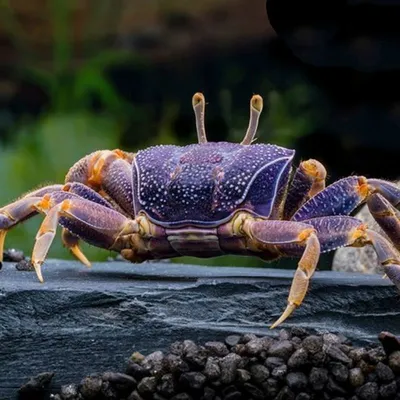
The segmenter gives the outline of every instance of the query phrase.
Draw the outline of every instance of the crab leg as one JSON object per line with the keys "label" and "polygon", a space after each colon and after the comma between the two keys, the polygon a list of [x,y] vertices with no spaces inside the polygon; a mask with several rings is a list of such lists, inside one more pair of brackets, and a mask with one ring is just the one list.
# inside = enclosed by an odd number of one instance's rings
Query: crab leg
{"label": "crab leg", "polygon": [[370,191],[367,179],[365,177],[351,176],[335,182],[324,189],[309,200],[296,212],[292,218],[293,221],[302,221],[313,218],[327,216],[344,215],[348,215],[359,205],[364,201],[365,201]]}
{"label": "crab leg", "polygon": [[400,249],[400,212],[387,200],[379,193],[375,193],[370,196],[367,201],[368,206],[369,210],[376,221],[383,230],[388,236],[397,249]]}
{"label": "crab leg", "polygon": [[131,220],[114,210],[65,192],[59,192],[52,195],[45,196],[40,202],[35,205],[37,209],[47,214],[41,225],[37,235],[32,255],[32,263],[39,279],[43,283],[43,278],[41,272],[41,267],[46,257],[56,232],[57,226],[59,223],[71,233],[73,237],[79,237],[83,239],[87,242],[101,248],[111,249],[117,238],[122,234],[138,233],[138,225],[135,221]]}
{"label": "crab leg", "polygon": [[296,308],[300,306],[305,297],[311,278],[315,270],[320,253],[331,251],[344,246],[363,246],[372,244],[387,275],[400,290],[400,255],[392,245],[383,237],[377,233],[368,229],[360,220],[347,216],[328,216],[299,222],[287,221],[262,221],[246,220],[243,226],[243,230],[253,241],[253,245],[273,245],[282,256],[301,256],[293,281],[288,298],[288,304],[284,312],[271,328],[276,327],[286,319]]}
{"label": "crab leg", "polygon": [[105,198],[119,211],[127,215],[134,215],[132,187],[132,162],[135,156],[131,153],[127,153],[120,150],[104,150],[92,153],[80,160],[71,167],[66,177],[66,183],[71,183],[75,185],[78,183],[88,186]]}
{"label": "crab leg", "polygon": [[321,191],[325,188],[326,170],[322,164],[316,160],[310,159],[301,163],[294,174],[292,181],[289,187],[285,203],[283,215],[283,219],[289,220],[296,211],[309,199]]}
{"label": "crab leg", "polygon": [[295,273],[289,294],[287,307],[281,316],[271,327],[271,329],[276,327],[289,317],[295,309],[301,305],[306,295],[310,280],[315,271],[320,255],[320,243],[315,229],[309,224],[287,221],[265,220],[267,221],[245,221],[243,228],[248,236],[260,244],[271,245],[275,246],[281,252],[286,246],[289,250],[294,247],[303,253]]}
{"label": "crab leg", "polygon": [[0,208],[0,263],[3,258],[4,243],[8,230],[9,230],[21,222],[36,215],[37,211],[34,206],[42,197],[44,194],[53,192],[61,189],[62,185],[50,185],[33,191],[12,203]]}
{"label": "crab leg", "polygon": [[331,215],[349,215],[357,206],[366,201],[372,215],[397,248],[400,249],[400,214],[396,208],[400,206],[400,189],[395,185],[389,182],[377,179],[368,179],[354,176],[342,179],[332,184],[322,191],[317,194],[304,204],[295,214],[292,218],[293,221],[304,221],[313,218]]}
{"label": "crab leg", "polygon": [[[87,200],[92,201],[96,203],[104,206],[108,208],[113,208],[102,196],[92,189],[82,184],[77,182],[67,183],[62,187],[62,191],[72,193]],[[75,236],[65,228],[62,228],[61,238],[63,243],[66,248],[70,250],[73,255],[86,266],[90,268],[91,264],[80,248],[79,243],[79,238]]]}

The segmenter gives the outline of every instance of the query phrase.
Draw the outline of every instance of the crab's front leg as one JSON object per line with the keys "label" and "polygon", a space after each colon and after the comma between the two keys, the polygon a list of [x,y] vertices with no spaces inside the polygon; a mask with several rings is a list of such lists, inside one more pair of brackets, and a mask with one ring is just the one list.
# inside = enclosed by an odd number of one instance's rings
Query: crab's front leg
{"label": "crab's front leg", "polygon": [[25,220],[30,218],[37,214],[37,211],[34,205],[46,194],[61,190],[62,185],[50,185],[30,192],[13,202],[1,208],[0,209],[0,261],[2,261],[5,238],[9,230]]}
{"label": "crab's front leg", "polygon": [[43,278],[41,272],[41,265],[43,264],[56,233],[58,223],[69,231],[72,235],[72,239],[78,237],[90,244],[106,249],[112,249],[115,242],[123,236],[139,232],[139,227],[137,222],[128,218],[116,211],[103,205],[81,198],[71,193],[65,192],[56,192],[52,194],[44,196],[42,200],[34,206],[39,210],[47,215],[44,219],[37,234],[32,256],[32,263],[39,279],[43,283]]}
{"label": "crab's front leg", "polygon": [[270,251],[272,246],[282,256],[300,256],[301,258],[293,280],[289,295],[287,308],[278,320],[273,324],[272,329],[284,321],[296,308],[300,306],[305,297],[311,278],[315,271],[320,253],[331,251],[344,246],[364,246],[369,244],[373,246],[388,277],[400,288],[400,255],[392,245],[383,237],[377,233],[370,230],[358,219],[347,216],[331,216],[315,218],[301,222],[268,220],[264,221],[256,220],[243,214],[243,221],[240,230],[246,234],[250,239],[251,246],[258,248],[261,252],[266,245]]}
{"label": "crab's front leg", "polygon": [[244,217],[243,223],[240,229],[250,238],[250,247],[258,248],[259,251],[263,251],[263,247],[267,246],[269,251],[276,252],[281,255],[285,255],[285,250],[291,251],[295,250],[296,255],[301,254],[301,258],[294,276],[288,299],[288,304],[286,309],[282,315],[270,328],[274,328],[285,320],[296,308],[300,306],[306,295],[310,280],[315,271],[320,255],[320,243],[315,228],[311,225],[304,223],[274,220],[257,221],[252,218],[248,218]]}

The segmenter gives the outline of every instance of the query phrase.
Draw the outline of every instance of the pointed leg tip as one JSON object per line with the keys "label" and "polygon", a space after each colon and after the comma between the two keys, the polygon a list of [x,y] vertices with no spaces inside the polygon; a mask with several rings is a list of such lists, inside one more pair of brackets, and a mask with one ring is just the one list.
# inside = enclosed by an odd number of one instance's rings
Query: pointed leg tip
{"label": "pointed leg tip", "polygon": [[42,276],[41,267],[42,263],[34,261],[32,261],[32,264],[34,268],[38,279],[40,283],[44,283],[43,274]]}
{"label": "pointed leg tip", "polygon": [[274,329],[275,328],[286,320],[293,312],[296,308],[296,305],[292,303],[289,303],[284,311],[277,321],[276,321],[271,325],[270,329]]}
{"label": "pointed leg tip", "polygon": [[84,254],[78,245],[76,245],[71,247],[70,246],[70,250],[73,255],[84,265],[88,268],[91,268],[92,264],[91,263]]}
{"label": "pointed leg tip", "polygon": [[272,324],[269,328],[271,330],[276,328],[277,324],[276,322]]}

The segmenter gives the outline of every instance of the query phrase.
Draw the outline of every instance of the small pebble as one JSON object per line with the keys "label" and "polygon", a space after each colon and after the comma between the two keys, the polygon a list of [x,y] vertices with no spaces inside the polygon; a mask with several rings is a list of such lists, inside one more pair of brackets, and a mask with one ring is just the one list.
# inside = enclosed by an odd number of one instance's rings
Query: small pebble
{"label": "small pebble", "polygon": [[395,381],[392,381],[392,382],[385,384],[381,385],[379,389],[379,394],[382,398],[387,399],[393,398],[396,395],[397,391],[397,385]]}
{"label": "small pebble", "polygon": [[157,391],[163,396],[168,397],[166,398],[172,397],[175,393],[175,384],[174,379],[171,373],[167,373],[161,377],[159,382],[157,386]]}
{"label": "small pebble", "polygon": [[265,397],[262,391],[256,386],[248,382],[243,385],[244,389],[253,399],[258,400],[264,400],[265,398]]}
{"label": "small pebble", "polygon": [[397,350],[390,354],[388,361],[388,363],[391,369],[396,373],[400,373],[400,350]]}
{"label": "small pebble", "polygon": [[180,384],[182,384],[184,388],[185,387],[194,390],[199,390],[203,388],[207,380],[207,378],[202,373],[198,372],[187,372],[183,374],[182,374],[179,380]]}
{"label": "small pebble", "polygon": [[342,385],[338,383],[331,377],[329,377],[328,380],[326,387],[328,392],[337,395],[345,395],[346,393],[346,391]]}
{"label": "small pebble", "polygon": [[315,391],[321,391],[324,387],[328,380],[328,370],[327,370],[323,368],[313,367],[311,370],[309,380],[311,385]]}
{"label": "small pebble", "polygon": [[369,382],[367,383],[366,383],[357,390],[357,396],[362,400],[377,400],[379,396],[379,388],[376,382]]}
{"label": "small pebble", "polygon": [[378,362],[378,364],[376,366],[375,373],[376,373],[379,380],[383,382],[387,382],[392,381],[395,377],[393,372],[390,367],[385,364],[381,363],[383,362]]}
{"label": "small pebble", "polygon": [[287,360],[291,355],[293,351],[293,344],[288,340],[285,340],[281,341],[275,342],[270,345],[268,353],[269,353],[269,356],[278,357]]}
{"label": "small pebble", "polygon": [[257,339],[257,336],[255,334],[251,333],[248,333],[241,336],[239,343],[245,344],[252,340]]}
{"label": "small pebble", "polygon": [[306,375],[302,372],[291,372],[287,374],[286,378],[286,382],[290,389],[291,389],[295,392],[299,392],[303,390],[307,387],[308,380]]}
{"label": "small pebble", "polygon": [[323,340],[322,337],[314,335],[310,335],[303,340],[302,344],[304,349],[306,349],[308,353],[313,354],[314,354],[318,353],[322,351],[323,344]]}
{"label": "small pebble", "polygon": [[225,338],[225,344],[230,347],[232,347],[238,344],[240,340],[240,336],[238,335],[231,335]]}
{"label": "small pebble", "polygon": [[340,337],[332,333],[325,333],[327,334],[323,334],[323,341],[324,343],[329,345],[330,344],[338,344],[342,343],[342,341]]}
{"label": "small pebble", "polygon": [[271,375],[273,377],[279,380],[283,380],[287,373],[287,366],[284,364],[273,369]]}
{"label": "small pebble", "polygon": [[396,351],[400,350],[400,339],[394,335],[388,332],[381,332],[378,337],[380,341],[387,356],[388,356],[395,351]]}
{"label": "small pebble", "polygon": [[287,364],[291,368],[296,369],[300,369],[307,365],[308,363],[308,354],[307,352],[304,348],[300,348],[294,352],[290,357]]}
{"label": "small pebble", "polygon": [[231,353],[226,356],[220,360],[221,376],[221,382],[225,384],[232,383],[234,380],[236,376],[237,366],[241,358],[238,354]]}
{"label": "small pebble", "polygon": [[101,392],[102,386],[102,380],[99,376],[93,375],[94,376],[89,376],[85,378],[81,381],[80,388],[80,392],[83,396],[84,398],[91,399],[95,399],[99,397]]}
{"label": "small pebble", "polygon": [[78,395],[78,385],[74,384],[70,384],[66,385],[62,385],[60,391],[60,395],[63,400],[76,400],[76,399]]}
{"label": "small pebble", "polygon": [[268,368],[264,366],[259,364],[255,364],[250,367],[250,372],[253,378],[253,379],[256,383],[260,383],[264,381],[268,378],[270,374]]}
{"label": "small pebble", "polygon": [[245,352],[250,356],[254,356],[258,355],[264,350],[268,350],[269,347],[272,341],[268,338],[257,338],[251,340],[245,344]]}
{"label": "small pebble", "polygon": [[326,354],[331,357],[331,359],[339,361],[345,364],[351,364],[351,360],[346,354],[341,351],[337,345],[327,345],[326,348]]}
{"label": "small pebble", "polygon": [[244,383],[250,380],[251,379],[251,375],[250,372],[244,369],[237,369],[237,379],[240,383]]}
{"label": "small pebble", "polygon": [[210,379],[211,380],[215,380],[219,378],[221,374],[221,370],[218,359],[214,357],[208,357],[204,370],[204,375]]}
{"label": "small pebble", "polygon": [[157,385],[157,381],[155,377],[146,377],[141,380],[137,386],[137,391],[138,389],[139,394],[145,397],[150,397],[156,391]]}
{"label": "small pebble", "polygon": [[23,251],[18,249],[10,248],[11,249],[6,249],[3,253],[3,261],[6,262],[19,262],[25,259],[25,257]]}
{"label": "small pebble", "polygon": [[296,397],[295,400],[310,400],[311,398],[312,397],[308,394],[304,392],[299,393]]}
{"label": "small pebble", "polygon": [[364,381],[364,375],[361,369],[359,368],[353,368],[349,370],[349,382],[351,386],[355,388],[360,386],[363,385]]}
{"label": "small pebble", "polygon": [[220,357],[223,357],[230,353],[229,352],[229,351],[225,344],[221,342],[207,342],[206,344],[205,342],[205,347],[209,352],[212,356],[213,355]]}
{"label": "small pebble", "polygon": [[349,371],[347,367],[340,363],[331,363],[330,366],[330,370],[336,381],[340,383],[343,383],[347,381],[349,375]]}
{"label": "small pebble", "polygon": [[265,361],[265,366],[272,370],[273,369],[277,367],[285,364],[285,360],[281,359],[283,358],[275,357],[268,357]]}
{"label": "small pebble", "polygon": [[15,266],[15,268],[19,271],[34,271],[34,268],[30,260],[26,259],[21,259]]}

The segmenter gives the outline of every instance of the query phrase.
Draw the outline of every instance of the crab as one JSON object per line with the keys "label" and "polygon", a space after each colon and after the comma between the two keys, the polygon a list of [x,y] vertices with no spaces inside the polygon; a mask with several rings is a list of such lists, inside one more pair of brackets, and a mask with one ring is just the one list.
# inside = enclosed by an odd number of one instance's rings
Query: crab
{"label": "crab", "polygon": [[[400,206],[400,189],[391,182],[379,179],[368,179],[363,176],[349,176],[325,186],[326,170],[321,163],[313,159],[302,161],[297,168],[292,166],[295,151],[272,144],[254,144],[255,137],[263,104],[262,96],[254,95],[250,101],[250,118],[247,131],[241,143],[219,142],[208,142],[204,125],[205,99],[202,93],[196,93],[192,100],[196,123],[198,143],[184,146],[158,145],[133,153],[120,150],[102,150],[89,154],[74,164],[66,175],[65,184],[45,186],[30,192],[0,209],[0,254],[2,255],[6,233],[19,223],[39,213],[43,214],[44,218],[36,237],[31,260],[39,281],[44,282],[41,269],[56,233],[57,225],[62,226],[62,242],[84,265],[91,265],[79,247],[79,239],[98,247],[118,252],[127,260],[135,263],[153,259],[161,259],[182,256],[211,257],[229,254],[258,256],[267,262],[283,257],[300,257],[290,289],[286,309],[271,327],[276,327],[284,321],[302,304],[321,254],[346,246],[373,246],[386,275],[400,290],[400,215],[396,207]],[[389,239],[384,237],[350,214],[363,202],[368,204],[369,210]]]}

